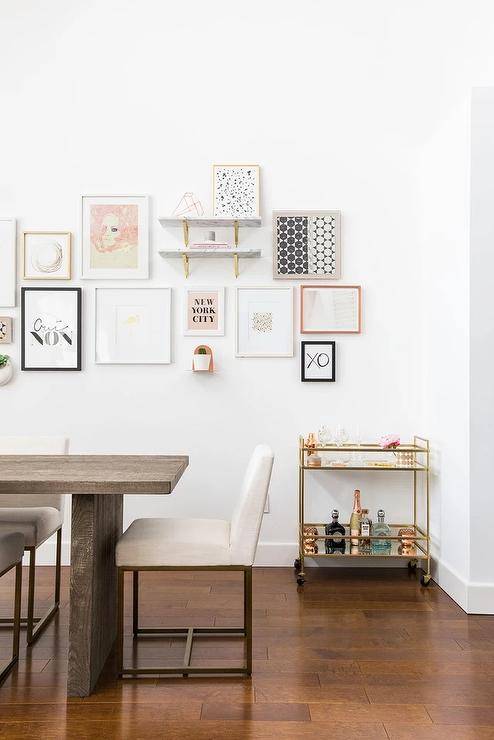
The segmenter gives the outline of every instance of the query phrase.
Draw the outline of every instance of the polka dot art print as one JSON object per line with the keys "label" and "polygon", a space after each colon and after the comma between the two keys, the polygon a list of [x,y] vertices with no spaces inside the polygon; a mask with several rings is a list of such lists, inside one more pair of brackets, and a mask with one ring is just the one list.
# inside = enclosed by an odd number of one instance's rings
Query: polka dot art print
{"label": "polka dot art print", "polygon": [[273,213],[274,255],[274,278],[283,279],[338,279],[340,275],[340,211],[279,211]]}
{"label": "polka dot art print", "polygon": [[214,165],[213,170],[214,216],[238,218],[259,217],[259,165]]}

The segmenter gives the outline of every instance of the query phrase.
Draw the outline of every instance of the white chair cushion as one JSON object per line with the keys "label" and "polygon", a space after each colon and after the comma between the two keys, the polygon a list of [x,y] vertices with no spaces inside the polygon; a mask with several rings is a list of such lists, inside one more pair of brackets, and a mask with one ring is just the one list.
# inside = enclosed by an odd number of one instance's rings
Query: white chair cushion
{"label": "white chair cushion", "polygon": [[138,567],[230,565],[230,523],[222,520],[201,519],[150,518],[136,519],[120,538],[116,548],[116,566]]}
{"label": "white chair cushion", "polygon": [[0,573],[2,573],[9,568],[18,563],[22,560],[24,548],[24,536],[19,532],[11,532],[7,534],[0,535]]}
{"label": "white chair cushion", "polygon": [[0,508],[0,535],[14,531],[21,532],[24,536],[26,547],[36,547],[41,544],[53,534],[63,524],[63,515],[58,509],[51,507],[11,507],[7,508]]}

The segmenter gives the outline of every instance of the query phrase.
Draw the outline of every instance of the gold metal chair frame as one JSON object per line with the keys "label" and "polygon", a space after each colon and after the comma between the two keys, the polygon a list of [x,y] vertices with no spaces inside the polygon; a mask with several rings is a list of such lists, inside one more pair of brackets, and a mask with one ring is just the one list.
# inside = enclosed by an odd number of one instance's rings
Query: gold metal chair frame
{"label": "gold metal chair frame", "polygon": [[[29,553],[28,597],[27,617],[20,617],[20,624],[27,627],[27,644],[32,645],[38,638],[51,621],[59,609],[60,603],[61,575],[61,548],[62,526],[56,532],[57,537],[56,544],[55,594],[54,595],[54,603],[44,615],[40,617],[34,617],[35,591],[36,551],[36,547],[26,547],[24,551]],[[0,628],[12,627],[14,623],[12,619],[6,618],[0,619]]]}
{"label": "gold metal chair frame", "polygon": [[[118,620],[117,643],[118,674],[121,678],[152,674],[169,675],[181,675],[185,678],[191,675],[230,674],[251,676],[252,672],[252,566],[183,566],[143,567],[135,568],[124,566],[118,568]],[[139,627],[139,571],[242,571],[244,575],[244,589],[243,596],[244,618],[243,627],[235,628],[145,628]],[[124,631],[124,602],[125,592],[124,575],[129,571],[133,572],[133,636],[134,640],[144,635],[165,635],[169,637],[185,638],[185,651],[182,665],[162,667],[145,667],[141,668],[125,667],[123,659]],[[197,667],[190,665],[194,636],[201,637],[242,637],[245,642],[245,664],[237,667],[223,667],[219,666]]]}
{"label": "gold metal chair frame", "polygon": [[21,617],[22,578],[22,561],[12,565],[0,573],[0,578],[15,567],[15,586],[14,607],[13,630],[13,636],[12,657],[9,662],[2,667],[0,665],[0,685],[2,684],[18,661],[19,652]]}

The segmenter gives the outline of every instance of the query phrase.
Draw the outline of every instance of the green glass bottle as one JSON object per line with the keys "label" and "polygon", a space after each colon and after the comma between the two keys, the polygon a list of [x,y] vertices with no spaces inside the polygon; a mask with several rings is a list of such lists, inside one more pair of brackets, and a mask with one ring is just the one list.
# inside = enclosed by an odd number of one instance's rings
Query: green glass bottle
{"label": "green glass bottle", "polygon": [[[373,525],[372,530],[372,535],[382,537],[391,536],[391,529],[385,521],[385,512],[381,508],[378,512],[378,522]],[[391,540],[379,539],[381,540],[372,540],[372,552],[376,554],[390,554],[392,545]]]}

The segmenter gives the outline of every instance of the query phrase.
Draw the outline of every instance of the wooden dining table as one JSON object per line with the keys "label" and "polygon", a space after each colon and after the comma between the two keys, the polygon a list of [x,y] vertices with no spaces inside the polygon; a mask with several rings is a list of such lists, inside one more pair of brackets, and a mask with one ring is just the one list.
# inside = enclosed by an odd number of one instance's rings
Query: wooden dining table
{"label": "wooden dining table", "polygon": [[141,495],[166,495],[173,491],[189,462],[188,456],[182,455],[16,455],[0,457],[0,494],[11,494],[13,507],[18,494],[72,494],[70,604],[70,615],[67,694],[82,697],[91,694],[114,644],[117,626],[117,573],[115,563],[115,547],[123,528],[123,498],[124,494]]}

